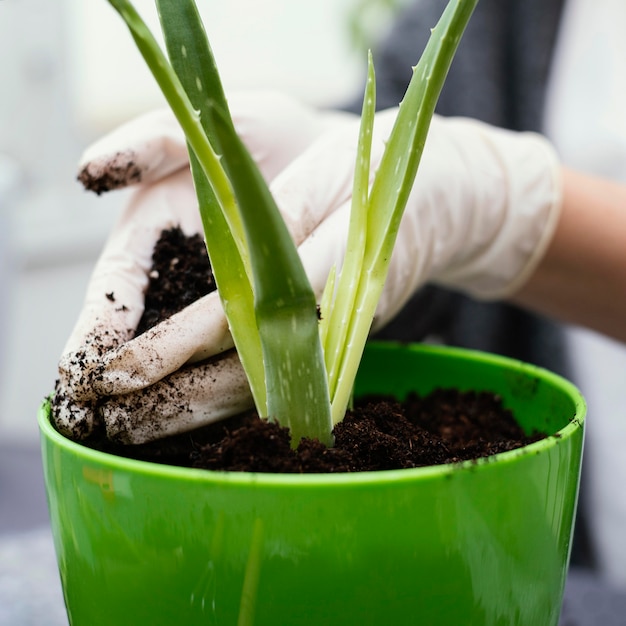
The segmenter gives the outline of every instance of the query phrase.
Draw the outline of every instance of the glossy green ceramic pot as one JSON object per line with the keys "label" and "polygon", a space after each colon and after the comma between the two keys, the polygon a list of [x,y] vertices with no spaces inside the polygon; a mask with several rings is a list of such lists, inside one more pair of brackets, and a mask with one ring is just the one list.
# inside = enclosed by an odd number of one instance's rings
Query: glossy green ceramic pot
{"label": "glossy green ceramic pot", "polygon": [[569,556],[583,445],[584,400],[574,386],[555,375],[521,363],[489,355],[458,350],[419,346],[371,345],[364,358],[356,392],[385,392],[402,396],[410,390],[425,392],[439,385],[499,392],[527,430],[537,428],[555,433],[546,440],[481,461],[419,469],[336,475],[283,475],[209,472],[131,461],[87,449],[60,436],[51,426],[45,407],[40,414],[45,477],[53,532],[70,623],[74,626],[316,625],[507,625],[557,625]]}

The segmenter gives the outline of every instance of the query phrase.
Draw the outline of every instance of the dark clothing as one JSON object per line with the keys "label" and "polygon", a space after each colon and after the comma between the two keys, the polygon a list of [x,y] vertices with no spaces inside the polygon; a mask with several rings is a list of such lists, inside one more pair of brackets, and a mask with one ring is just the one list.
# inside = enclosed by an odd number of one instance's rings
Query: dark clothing
{"label": "dark clothing", "polygon": [[[564,0],[480,0],[460,44],[438,104],[437,112],[446,116],[468,116],[508,129],[540,131],[550,64]],[[416,294],[402,311],[378,336],[386,339],[420,340],[432,334],[446,344],[489,351],[540,365],[570,378],[563,330],[557,323],[507,304],[478,302],[459,293],[429,285]],[[395,26],[374,56],[377,80],[377,102],[380,109],[395,106],[400,102],[411,76],[411,67],[415,64],[448,0],[421,0],[408,7],[397,20]],[[589,565],[592,561],[584,521],[577,521],[577,532],[572,561]]]}
{"label": "dark clothing", "polygon": [[[480,0],[464,34],[438,103],[437,111],[446,116],[461,115],[479,119],[494,125],[515,130],[541,131],[545,91],[563,0]],[[412,5],[399,17],[394,28],[374,57],[377,75],[378,101],[382,109],[397,105],[410,79],[411,69],[427,42],[430,32],[447,4],[447,0],[421,0]]]}

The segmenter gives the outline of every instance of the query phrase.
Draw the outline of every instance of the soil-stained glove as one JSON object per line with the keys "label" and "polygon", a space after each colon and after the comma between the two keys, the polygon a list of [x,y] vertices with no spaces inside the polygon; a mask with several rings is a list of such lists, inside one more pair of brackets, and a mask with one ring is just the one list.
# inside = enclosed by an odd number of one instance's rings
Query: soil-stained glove
{"label": "soil-stained glove", "polygon": [[[471,120],[434,118],[414,188],[410,196],[374,324],[379,328],[393,317],[421,285],[431,281],[462,290],[478,298],[502,298],[514,292],[534,270],[552,236],[560,207],[559,163],[550,145],[538,135],[509,133]],[[337,121],[274,179],[271,188],[297,244],[314,290],[320,295],[331,266],[341,267],[347,233],[358,124],[353,118]],[[104,355],[89,382],[90,395],[111,396],[105,414],[106,425],[124,423],[124,428],[111,433],[132,442],[154,437],[143,428],[140,413],[132,410],[142,403],[134,401],[138,389],[146,387],[146,393],[159,394],[180,355],[179,346],[188,345],[187,360],[217,353],[228,332],[223,321],[200,322],[201,304],[193,314],[190,307],[178,315],[187,315],[184,328],[168,321],[155,328],[150,336],[150,344],[140,345],[141,336]],[[376,115],[372,153],[372,173],[377,167],[397,112],[391,109]],[[201,394],[210,408],[213,394],[206,386],[194,396],[199,407]],[[82,340],[70,347],[69,356],[77,364],[75,355],[86,335],[78,333]],[[214,419],[206,409],[195,421],[196,425]],[[126,336],[117,340],[118,345],[131,337],[133,324],[128,322]],[[173,187],[174,181],[165,181],[153,188]],[[171,418],[168,422],[168,433],[178,430]],[[80,394],[80,385],[70,385],[75,397]],[[242,399],[247,394],[238,391],[230,396]],[[117,394],[128,394],[121,405]],[[190,420],[186,419],[180,430],[189,428]],[[207,342],[202,332],[214,338]],[[240,409],[233,403],[233,413]]]}
{"label": "soil-stained glove", "polygon": [[[210,294],[130,342],[143,312],[154,246],[163,231],[178,225],[188,235],[203,232],[189,168],[186,141],[173,115],[166,110],[153,112],[125,124],[88,148],[79,164],[79,178],[86,188],[99,193],[140,183],[112,232],[90,278],[82,310],[59,361],[59,381],[54,398],[53,413],[58,429],[71,437],[82,438],[90,433],[99,417],[104,416],[109,436],[134,443],[180,431],[205,423],[251,406],[251,397],[240,365],[235,354],[202,365],[206,382],[193,388],[201,396],[197,401],[192,393],[183,393],[181,380],[157,382],[185,365],[230,350],[233,345],[217,293]],[[347,115],[335,112],[321,113],[273,91],[235,94],[228,98],[235,126],[268,182],[324,132],[341,122]],[[169,424],[158,416],[175,410],[179,416]],[[102,396],[115,395],[118,401],[100,402]],[[127,412],[133,413],[129,425],[124,418]],[[147,388],[137,395],[120,395]],[[161,407],[154,418],[153,405]],[[149,419],[150,424],[138,425]]]}

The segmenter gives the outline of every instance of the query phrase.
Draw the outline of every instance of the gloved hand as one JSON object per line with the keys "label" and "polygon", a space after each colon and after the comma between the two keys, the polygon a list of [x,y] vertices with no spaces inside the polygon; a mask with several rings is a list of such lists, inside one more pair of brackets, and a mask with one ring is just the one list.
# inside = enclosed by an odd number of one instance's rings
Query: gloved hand
{"label": "gloved hand", "polygon": [[[147,123],[143,130],[134,125],[88,152],[86,166],[91,179],[98,166],[105,175],[111,162],[123,173],[132,160],[142,181],[156,182],[140,189],[104,251],[89,289],[85,308],[60,362],[61,384],[66,396],[86,403],[85,415],[75,419],[66,407],[58,411],[58,422],[66,431],[81,432],[74,424],[92,424],[96,397],[108,397],[98,408],[111,436],[133,443],[189,429],[241,410],[251,402],[236,356],[232,352],[197,366],[180,369],[183,364],[217,355],[233,346],[216,295],[206,297],[136,339],[130,339],[142,311],[142,296],[152,248],[160,230],[180,222],[184,230],[200,229],[187,171],[158,178],[185,164],[185,154],[170,148],[185,145],[172,129],[165,151],[160,129]],[[559,163],[549,144],[538,135],[509,133],[471,120],[434,118],[420,167],[404,216],[374,324],[378,328],[391,319],[421,285],[430,281],[465,291],[478,298],[503,298],[515,292],[532,272],[551,238],[560,208]],[[254,124],[266,125],[262,115],[253,113],[248,120],[253,131],[246,132],[233,105],[235,124],[271,183],[271,189],[294,238],[315,292],[320,295],[331,267],[342,263],[348,223],[358,121],[350,116],[329,118],[311,111],[292,117],[279,113],[274,119],[282,131],[261,133]],[[376,169],[396,115],[395,108],[376,115],[372,152],[372,173]],[[132,159],[119,158],[131,148]],[[136,135],[152,138],[136,142]],[[115,303],[105,297],[113,291]],[[119,263],[125,256],[127,267]]]}
{"label": "gloved hand", "polygon": [[[217,293],[210,294],[130,342],[143,312],[153,249],[163,230],[179,225],[187,235],[203,232],[189,168],[186,140],[173,115],[167,110],[150,113],[119,127],[86,150],[79,165],[79,179],[87,189],[99,193],[140,183],[110,235],[89,282],[83,307],[59,361],[59,379],[53,401],[53,416],[60,431],[78,440],[90,434],[98,420],[104,419],[109,437],[134,443],[172,434],[250,408],[252,401],[245,376],[235,353],[183,372],[176,372],[185,364],[228,351],[233,345]],[[321,134],[349,115],[337,112],[319,113],[283,95],[272,92],[239,93],[228,98],[235,126],[268,182]],[[193,380],[193,391],[187,393],[188,381]]]}

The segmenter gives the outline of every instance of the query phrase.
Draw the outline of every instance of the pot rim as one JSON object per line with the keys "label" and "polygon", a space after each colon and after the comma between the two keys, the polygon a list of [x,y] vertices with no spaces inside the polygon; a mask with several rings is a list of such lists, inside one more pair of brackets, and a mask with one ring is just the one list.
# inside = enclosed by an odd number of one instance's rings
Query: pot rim
{"label": "pot rim", "polygon": [[261,483],[276,486],[317,486],[367,485],[385,483],[402,483],[435,477],[446,478],[460,471],[483,472],[495,465],[509,464],[527,456],[539,454],[561,444],[584,426],[586,411],[586,404],[581,392],[574,384],[549,370],[510,358],[479,351],[453,347],[418,344],[401,344],[393,342],[371,342],[371,345],[391,349],[400,346],[427,353],[444,354],[460,357],[466,360],[480,361],[515,369],[561,389],[573,401],[574,413],[567,425],[551,435],[523,447],[482,458],[461,462],[413,468],[356,472],[308,474],[289,474],[254,472],[216,471],[174,466],[126,458],[93,449],[65,437],[52,426],[50,419],[50,402],[47,398],[40,406],[37,417],[41,436],[62,450],[92,464],[105,465],[110,469],[170,479],[247,486]]}

